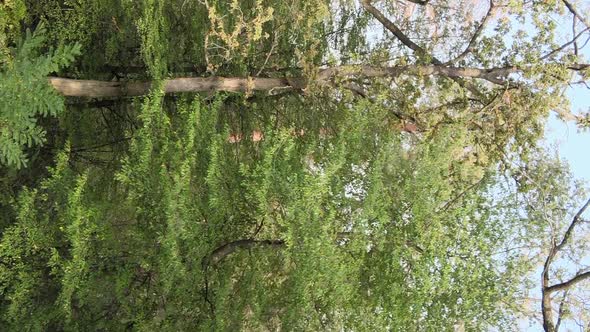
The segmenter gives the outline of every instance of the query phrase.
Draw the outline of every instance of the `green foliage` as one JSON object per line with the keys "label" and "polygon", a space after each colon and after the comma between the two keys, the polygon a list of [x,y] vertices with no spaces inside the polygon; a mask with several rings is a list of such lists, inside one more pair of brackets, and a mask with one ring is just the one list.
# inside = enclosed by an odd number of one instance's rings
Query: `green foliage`
{"label": "green foliage", "polygon": [[[512,245],[532,245],[567,213],[563,208],[584,191],[566,185],[571,179],[563,166],[536,149],[548,112],[565,104],[559,89],[566,78],[566,63],[550,65],[534,61],[540,54],[536,45],[551,46],[557,37],[554,25],[541,30],[550,15],[548,6],[533,3],[535,32],[513,34],[514,47],[507,50],[505,37],[515,29],[505,21],[481,36],[472,52],[452,66],[502,67],[507,62],[527,66],[519,85],[501,86],[469,81],[481,93],[473,94],[462,81],[405,75],[393,78],[337,77],[326,85],[274,95],[264,92],[164,95],[163,85],[169,76],[212,76],[314,77],[324,64],[409,65],[431,61],[432,55],[414,55],[389,36],[368,33],[370,17],[355,1],[272,1],[97,0],[91,1],[7,1],[0,12],[0,23],[11,22],[5,31],[7,46],[23,24],[43,23],[2,61],[0,88],[0,158],[10,166],[24,166],[27,149],[50,136],[52,146],[38,153],[30,173],[1,170],[3,215],[0,245],[0,325],[7,330],[64,331],[272,330],[451,331],[456,323],[474,331],[495,328],[509,330],[527,272],[534,268],[525,251],[512,250]],[[386,2],[373,2],[427,50],[463,50],[460,38],[445,38],[472,34],[477,22],[457,19],[471,8],[461,1],[455,6],[438,6],[434,14],[419,5],[413,14]],[[68,109],[47,83],[46,76],[64,69],[83,48],[84,52],[68,75],[116,81],[154,80],[149,95],[115,100],[71,99]],[[58,117],[51,132],[45,133],[39,119],[44,116]],[[510,157],[532,169],[527,174],[511,167]],[[522,3],[505,9],[526,19]],[[508,174],[518,182],[518,191],[501,176]],[[547,210],[539,211],[529,202],[542,202]],[[571,252],[582,258],[583,246]],[[366,91],[348,91],[350,84]]]}
{"label": "green foliage", "polygon": [[167,38],[169,33],[166,29],[168,25],[163,14],[163,10],[166,2],[162,1],[152,0],[145,2],[144,14],[138,21],[138,29],[142,39],[141,46],[142,57],[148,68],[151,76],[155,79],[161,79],[166,72],[166,63],[160,63],[165,59],[164,54],[168,53]]}
{"label": "green foliage", "polygon": [[86,1],[75,0],[69,1],[41,0],[24,0],[27,8],[27,16],[25,20],[26,24],[36,26],[33,22],[37,22],[45,27],[45,36],[47,45],[57,47],[60,45],[79,45],[80,49],[85,52],[98,49],[93,44],[102,31],[111,32],[113,16],[113,10],[121,7],[116,5],[119,1],[104,0]]}
{"label": "green foliage", "polygon": [[9,51],[9,45],[16,40],[20,31],[20,21],[24,19],[27,9],[23,0],[13,0],[9,1],[4,1],[0,6],[0,66],[11,61],[11,55]]}
{"label": "green foliage", "polygon": [[80,47],[76,45],[59,47],[44,54],[39,54],[45,40],[45,30],[41,25],[33,34],[28,30],[26,36],[17,47],[13,62],[4,65],[0,74],[0,160],[3,164],[19,168],[25,165],[27,161],[25,148],[44,143],[45,137],[45,131],[37,125],[37,116],[56,116],[64,110],[64,99],[51,86],[47,80],[47,75],[56,72],[65,67],[73,61],[74,57],[80,53]]}
{"label": "green foliage", "polygon": [[41,330],[52,327],[62,314],[54,302],[60,287],[59,268],[54,262],[56,255],[64,249],[60,232],[67,220],[62,218],[67,196],[68,185],[72,176],[67,167],[67,157],[63,153],[58,159],[58,164],[49,172],[53,175],[41,184],[41,188],[34,190],[23,189],[16,204],[18,213],[16,222],[3,233],[2,242],[0,242],[0,255],[3,263],[0,269],[0,292],[3,296],[2,325],[11,330],[18,328],[30,330]]}

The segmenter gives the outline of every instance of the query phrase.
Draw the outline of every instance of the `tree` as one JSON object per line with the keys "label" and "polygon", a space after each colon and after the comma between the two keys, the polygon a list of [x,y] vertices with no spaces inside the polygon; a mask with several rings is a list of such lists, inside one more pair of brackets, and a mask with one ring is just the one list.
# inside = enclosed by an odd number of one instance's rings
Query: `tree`
{"label": "tree", "polygon": [[[539,240],[537,229],[524,223],[509,199],[498,205],[500,176],[511,170],[507,155],[532,166],[539,159],[535,149],[549,110],[583,124],[584,117],[568,113],[561,88],[575,75],[584,80],[587,68],[575,40],[559,44],[550,21],[558,14],[548,3],[492,4],[479,19],[469,19],[466,5],[459,1],[410,1],[403,10],[393,3],[364,1],[160,1],[125,2],[102,0],[89,5],[60,2],[27,2],[23,26],[44,22],[48,48],[66,44],[80,45],[81,55],[46,84],[65,96],[65,108],[54,127],[40,123],[51,138],[52,147],[33,147],[28,167],[2,179],[7,183],[1,203],[12,211],[4,216],[0,249],[0,322],[10,330],[344,330],[453,330],[454,324],[475,331],[492,326],[510,331],[517,308],[513,305],[531,268],[522,262],[527,252],[497,255],[515,240]],[[504,38],[515,27],[493,14],[499,11],[537,26],[530,36],[517,32],[509,49]],[[27,188],[21,188],[20,177],[30,174]],[[383,34],[369,24],[376,22],[384,29]]]}
{"label": "tree", "polygon": [[[573,219],[567,228],[561,240],[552,239],[552,243],[546,260],[543,268],[542,285],[542,302],[543,326],[546,331],[558,331],[560,323],[564,318],[564,305],[566,305],[566,298],[575,285],[585,280],[590,278],[590,271],[587,271],[587,267],[583,267],[572,276],[564,281],[554,284],[550,284],[550,274],[551,267],[556,255],[560,253],[572,238],[572,233],[579,224],[588,221],[582,220],[582,215],[590,203],[588,200],[575,215]],[[562,291],[564,295],[558,313],[558,320],[554,324],[552,302],[552,294]]]}
{"label": "tree", "polygon": [[[574,326],[585,327],[588,322],[587,310],[588,304],[586,300],[588,289],[584,283],[590,276],[587,272],[588,267],[586,263],[589,251],[586,239],[589,233],[584,213],[590,203],[582,200],[587,194],[583,184],[574,180],[567,165],[555,155],[542,150],[536,150],[534,159],[524,165],[513,164],[512,176],[517,185],[519,193],[511,199],[516,200],[520,211],[515,212],[522,215],[530,232],[539,236],[534,240],[519,238],[512,239],[512,247],[526,246],[528,264],[539,268],[533,269],[531,284],[538,288],[538,305],[541,309],[537,316],[545,331],[558,331],[560,327]],[[552,174],[550,180],[544,174]],[[536,291],[529,297],[537,297]]]}

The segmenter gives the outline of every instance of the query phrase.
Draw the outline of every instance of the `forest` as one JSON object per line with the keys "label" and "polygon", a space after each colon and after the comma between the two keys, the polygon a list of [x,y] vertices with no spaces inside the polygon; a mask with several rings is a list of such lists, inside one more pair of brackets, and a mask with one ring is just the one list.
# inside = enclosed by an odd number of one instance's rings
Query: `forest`
{"label": "forest", "polygon": [[575,177],[556,149],[543,144],[545,129],[551,115],[583,132],[590,127],[590,114],[573,109],[568,90],[581,87],[589,99],[590,4],[575,0],[1,0],[0,5],[0,331],[590,331],[590,186]]}

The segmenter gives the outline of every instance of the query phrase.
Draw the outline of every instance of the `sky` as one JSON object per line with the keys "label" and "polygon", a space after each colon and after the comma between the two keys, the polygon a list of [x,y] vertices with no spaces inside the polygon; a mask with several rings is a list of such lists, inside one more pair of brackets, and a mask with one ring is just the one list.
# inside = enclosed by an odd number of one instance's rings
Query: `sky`
{"label": "sky", "polygon": [[[577,179],[585,179],[590,185],[590,130],[580,131],[574,123],[565,123],[552,114],[545,132],[546,144],[557,146],[560,156],[569,162],[572,172]],[[570,87],[566,92],[570,100],[572,112],[577,113],[586,112],[590,111],[590,89],[582,85]],[[587,15],[586,22],[590,16],[590,1],[586,0],[573,1],[577,7],[579,12]],[[567,41],[572,35],[571,21],[557,22],[559,30],[565,37]],[[590,58],[590,46],[580,50],[581,55],[588,61]],[[583,26],[578,20],[577,29],[580,32]],[[586,37],[578,39],[580,43],[584,44]]]}
{"label": "sky", "polygon": [[[572,122],[566,122],[559,120],[555,114],[551,114],[544,134],[545,145],[556,147],[561,158],[567,161],[576,180],[577,179],[586,181],[586,188],[590,188],[590,130],[581,130]],[[576,114],[585,113],[590,111],[590,89],[582,85],[575,85],[566,90],[567,95],[571,105],[571,111]],[[582,1],[573,1],[583,13],[587,13],[590,17],[590,10],[588,10],[589,1],[586,0]],[[558,22],[559,28],[566,36],[571,36],[571,23],[566,23]],[[580,329],[570,321],[566,321],[562,327],[562,330],[578,331]],[[519,326],[525,331],[539,331],[540,325],[535,324],[527,326],[524,324]],[[590,59],[590,51],[588,48],[580,51],[586,61]],[[581,38],[582,44],[586,38]]]}
{"label": "sky", "polygon": [[[577,179],[584,179],[590,183],[590,130],[580,131],[574,123],[565,123],[561,120],[557,119],[555,115],[551,115],[545,134],[546,145],[556,145],[560,156],[569,162],[572,172]],[[590,110],[590,89],[583,87],[569,88],[568,94],[572,107],[572,111],[577,112]]]}

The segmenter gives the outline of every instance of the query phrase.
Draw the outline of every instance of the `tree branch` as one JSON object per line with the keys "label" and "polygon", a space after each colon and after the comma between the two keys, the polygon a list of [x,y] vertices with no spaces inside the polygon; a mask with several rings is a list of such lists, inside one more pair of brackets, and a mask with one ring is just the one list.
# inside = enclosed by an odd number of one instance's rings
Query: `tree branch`
{"label": "tree branch", "polygon": [[224,244],[213,251],[210,255],[206,256],[202,259],[202,264],[203,268],[213,265],[217,264],[231,254],[239,249],[248,249],[256,247],[283,247],[285,243],[283,240],[263,240],[243,239]]}
{"label": "tree branch", "polygon": [[590,198],[576,214],[573,219],[565,233],[560,244],[555,247],[556,251],[560,250],[566,245],[570,238],[574,228],[581,220],[581,216],[590,205]]}
{"label": "tree branch", "polygon": [[590,30],[590,28],[586,28],[576,35],[573,39],[566,43],[565,43],[558,48],[541,57],[540,60],[544,60],[561,51],[573,43],[575,43],[577,39],[581,36],[586,32]]}
{"label": "tree branch", "polygon": [[[393,22],[388,19],[375,7],[371,3],[372,0],[361,0],[362,6],[386,28],[391,32],[392,32],[397,39],[420,56],[430,56],[430,63],[437,65],[442,65],[443,63],[433,55],[428,53],[425,49],[415,43],[400,30]],[[473,94],[477,96],[482,96],[482,94],[474,85],[464,81],[460,78],[454,76],[453,80],[461,86],[466,88]],[[498,81],[494,84],[504,84]]]}
{"label": "tree branch", "polygon": [[579,13],[573,4],[568,0],[562,0],[562,1],[571,13],[576,17],[588,28],[590,28],[590,21],[589,21]]}
{"label": "tree branch", "polygon": [[[371,0],[362,0],[361,2],[363,7],[375,18],[401,42],[406,46],[415,52],[419,55],[424,56],[429,54],[423,48],[415,43],[408,37],[391,21],[387,18],[375,7],[371,4]],[[434,57],[431,57],[432,63],[438,65],[442,64],[442,62]]]}
{"label": "tree branch", "polygon": [[[348,65],[328,68],[319,71],[318,75],[313,79],[301,77],[267,78],[247,77],[194,77],[174,78],[165,80],[163,89],[165,94],[188,92],[215,92],[219,91],[240,92],[265,91],[270,94],[277,89],[295,90],[300,91],[308,87],[310,82],[314,82],[320,85],[328,86],[335,77],[348,78],[358,76],[367,78],[386,77],[395,77],[403,75],[428,76],[441,76],[457,80],[460,85],[469,84],[461,79],[467,78],[482,79],[497,85],[507,84],[509,75],[526,69],[509,66],[492,68],[458,67],[450,67],[442,65],[414,65],[383,67],[377,66],[360,66]],[[66,96],[100,98],[138,96],[149,93],[153,82],[125,82],[71,79],[55,77],[48,77],[49,83],[61,94]],[[590,64],[568,64],[566,68],[576,71],[586,70]]]}
{"label": "tree branch", "polygon": [[567,65],[567,68],[571,70],[578,71],[584,70],[590,67],[590,64],[583,64],[577,63],[575,64],[571,64]]}
{"label": "tree branch", "polygon": [[565,282],[554,285],[551,286],[546,289],[546,292],[550,293],[563,290],[566,290],[570,288],[574,285],[582,281],[590,278],[590,271],[586,271],[586,272],[577,274],[572,278],[569,280]]}
{"label": "tree branch", "polygon": [[555,331],[558,332],[563,318],[566,301],[568,295],[568,291],[566,290],[564,293],[559,306],[557,323],[556,323],[555,327]]}
{"label": "tree branch", "polygon": [[[202,263],[203,270],[212,265],[216,265],[231,254],[240,249],[249,249],[257,247],[262,247],[283,248],[285,245],[285,241],[281,239],[268,240],[241,239],[224,244],[212,251],[212,253],[202,258],[201,265]],[[406,245],[421,254],[425,251],[421,247],[409,240],[407,240]],[[337,234],[336,240],[340,240],[349,238],[355,234],[351,232],[342,232]]]}
{"label": "tree branch", "polygon": [[[498,85],[504,84],[509,74],[519,70],[515,67],[488,68],[490,69],[463,67],[449,67],[438,65],[408,65],[406,66],[380,67],[372,66],[342,66],[329,68],[321,70],[314,82],[320,85],[326,85],[335,77],[345,77],[360,76],[372,78],[379,77],[396,77],[402,75],[433,76],[440,76],[454,78],[472,78],[483,79]],[[308,85],[309,81],[305,78],[252,78],[230,77],[187,77],[169,79],[164,82],[164,93],[199,92],[212,92],[221,91],[234,92],[265,91],[269,92],[278,89],[285,89],[304,90]],[[152,82],[122,82],[70,79],[54,77],[50,77],[48,82],[61,94],[65,96],[88,97],[96,98],[137,96],[147,94],[152,86]]]}
{"label": "tree branch", "polygon": [[406,0],[413,3],[419,5],[423,6],[428,4],[430,0]]}
{"label": "tree branch", "polygon": [[374,66],[344,66],[329,68],[321,71],[318,77],[318,81],[323,82],[335,77],[363,76],[366,77],[396,77],[402,75],[433,76],[442,76],[454,78],[475,78],[487,80],[496,84],[503,84],[508,75],[519,70],[515,67],[503,67],[486,69],[469,67],[450,67],[439,65],[408,65],[406,66],[378,67]]}
{"label": "tree branch", "polygon": [[541,307],[543,319],[543,326],[545,331],[550,332],[555,332],[555,326],[553,323],[553,313],[551,299],[551,293],[557,291],[566,290],[575,284],[590,277],[590,271],[579,273],[571,279],[565,282],[551,286],[549,286],[549,280],[550,266],[555,256],[567,243],[576,225],[582,221],[581,216],[590,205],[590,198],[577,212],[565,233],[560,243],[557,245],[555,239],[552,239],[552,245],[543,267],[542,276],[542,298]]}
{"label": "tree branch", "polygon": [[467,46],[462,53],[455,58],[445,63],[448,64],[456,62],[462,59],[466,56],[473,51],[473,47],[476,41],[479,37],[490,19],[491,19],[496,8],[494,2],[491,0],[489,2],[489,7],[488,11],[484,17],[473,35],[470,40]]}

